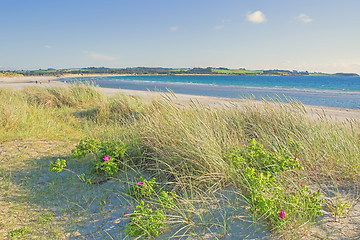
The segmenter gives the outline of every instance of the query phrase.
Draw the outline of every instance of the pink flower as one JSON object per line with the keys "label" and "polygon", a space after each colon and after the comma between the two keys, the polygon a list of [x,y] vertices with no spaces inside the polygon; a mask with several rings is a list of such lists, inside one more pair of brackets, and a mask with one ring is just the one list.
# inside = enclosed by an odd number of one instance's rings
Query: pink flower
{"label": "pink flower", "polygon": [[301,186],[303,186],[302,182],[300,185]]}
{"label": "pink flower", "polygon": [[75,147],[74,151],[77,151]]}
{"label": "pink flower", "polygon": [[136,185],[143,185],[144,183],[140,181],[136,183],[138,184]]}
{"label": "pink flower", "polygon": [[108,161],[110,160],[110,157],[109,156],[105,156],[103,159],[103,160]]}
{"label": "pink flower", "polygon": [[98,140],[99,143],[100,141],[100,139],[96,139]]}
{"label": "pink flower", "polygon": [[281,210],[279,214],[279,218],[282,219],[283,219],[287,216],[286,215],[285,211]]}

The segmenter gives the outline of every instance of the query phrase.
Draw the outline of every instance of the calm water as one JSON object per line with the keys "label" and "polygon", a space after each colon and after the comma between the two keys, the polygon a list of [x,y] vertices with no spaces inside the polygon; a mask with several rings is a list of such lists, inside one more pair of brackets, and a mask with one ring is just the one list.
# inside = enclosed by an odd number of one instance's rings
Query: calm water
{"label": "calm water", "polygon": [[93,82],[101,87],[112,88],[119,88],[135,90],[166,91],[169,89],[176,93],[210,96],[236,98],[241,98],[253,96],[257,99],[266,98],[273,98],[278,96],[282,99],[289,98],[300,101],[304,104],[339,107],[345,108],[360,109],[360,77],[314,76],[249,76],[227,75],[166,75],[162,76],[118,76],[96,77],[85,77],[61,79],[64,81],[88,81]]}

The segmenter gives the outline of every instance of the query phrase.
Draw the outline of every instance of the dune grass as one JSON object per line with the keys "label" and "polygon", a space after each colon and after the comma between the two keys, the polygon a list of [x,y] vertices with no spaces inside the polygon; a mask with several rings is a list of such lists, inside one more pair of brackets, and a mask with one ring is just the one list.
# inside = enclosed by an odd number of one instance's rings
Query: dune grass
{"label": "dune grass", "polygon": [[[319,220],[323,218],[314,213],[312,197],[320,189],[319,203],[325,216],[332,216],[337,221],[347,222],[347,213],[355,210],[358,197],[360,145],[360,123],[355,121],[341,123],[328,120],[324,115],[317,119],[309,118],[302,105],[296,102],[282,103],[273,101],[260,104],[249,101],[244,109],[236,105],[229,107],[208,107],[195,102],[181,107],[173,103],[169,95],[158,101],[147,102],[135,97],[120,95],[110,98],[103,95],[92,85],[75,84],[65,88],[47,88],[35,87],[17,91],[10,89],[0,89],[0,148],[0,171],[1,207],[0,232],[2,237],[47,238],[58,239],[82,237],[117,239],[131,238],[124,233],[131,211],[141,202],[131,198],[126,191],[142,176],[148,179],[155,178],[159,188],[174,192],[178,195],[175,206],[171,209],[158,205],[160,191],[145,199],[148,204],[163,211],[167,227],[161,227],[159,239],[179,237],[213,239],[224,237],[229,239],[246,238],[247,234],[259,239],[269,237],[270,231],[274,238],[296,239],[305,236],[309,238],[332,236],[341,236],[343,227],[326,229],[326,224]],[[66,159],[73,170],[94,177],[100,177],[90,171],[97,155],[91,154],[84,158],[72,159],[70,151],[84,137],[99,139],[103,142],[122,141],[126,146],[126,167],[120,170],[118,176],[101,185],[86,185],[67,173],[53,174],[48,172],[49,162],[61,158]],[[280,210],[286,210],[286,218],[281,219],[277,216]],[[259,184],[250,184],[260,179],[265,182],[263,188],[259,189]],[[109,229],[103,229],[96,224],[100,221],[105,226],[110,225]],[[350,234],[359,234],[358,229],[350,229]],[[258,145],[253,145],[253,153],[249,150],[254,139]],[[295,204],[294,196],[302,196]],[[266,157],[272,164],[264,163]],[[121,213],[115,210],[121,205]],[[260,203],[268,206],[261,209]],[[265,199],[263,204],[257,199]],[[255,158],[252,154],[262,156]]]}

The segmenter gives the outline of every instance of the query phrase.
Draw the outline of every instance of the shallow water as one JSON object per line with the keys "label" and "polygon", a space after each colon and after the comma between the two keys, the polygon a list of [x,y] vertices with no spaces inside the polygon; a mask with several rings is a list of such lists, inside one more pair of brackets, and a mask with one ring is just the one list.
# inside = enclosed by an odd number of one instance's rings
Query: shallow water
{"label": "shallow water", "polygon": [[168,91],[169,89],[175,93],[209,96],[235,98],[253,97],[256,99],[280,98],[281,101],[286,101],[286,98],[299,101],[304,104],[336,107],[356,109],[360,109],[360,77],[322,76],[250,76],[228,75],[163,75],[159,76],[155,75],[143,75],[141,76],[117,76],[95,77],[84,77],[61,79],[63,81],[90,81],[101,87],[129,89],[133,90]]}

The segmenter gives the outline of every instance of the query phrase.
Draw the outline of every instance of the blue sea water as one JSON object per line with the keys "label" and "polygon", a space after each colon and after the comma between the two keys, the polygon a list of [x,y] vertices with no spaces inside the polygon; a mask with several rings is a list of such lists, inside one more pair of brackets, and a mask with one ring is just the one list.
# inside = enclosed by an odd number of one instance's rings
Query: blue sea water
{"label": "blue sea water", "polygon": [[253,97],[257,99],[279,98],[284,101],[288,98],[302,102],[303,104],[312,105],[328,106],[355,109],[360,109],[360,77],[336,76],[260,76],[222,75],[143,75],[139,76],[112,76],[90,77],[83,77],[60,79],[63,81],[83,81],[92,82],[101,87],[110,88],[118,88],[136,90],[141,90],[160,91],[167,92],[169,89],[175,93],[209,96],[236,98]]}

